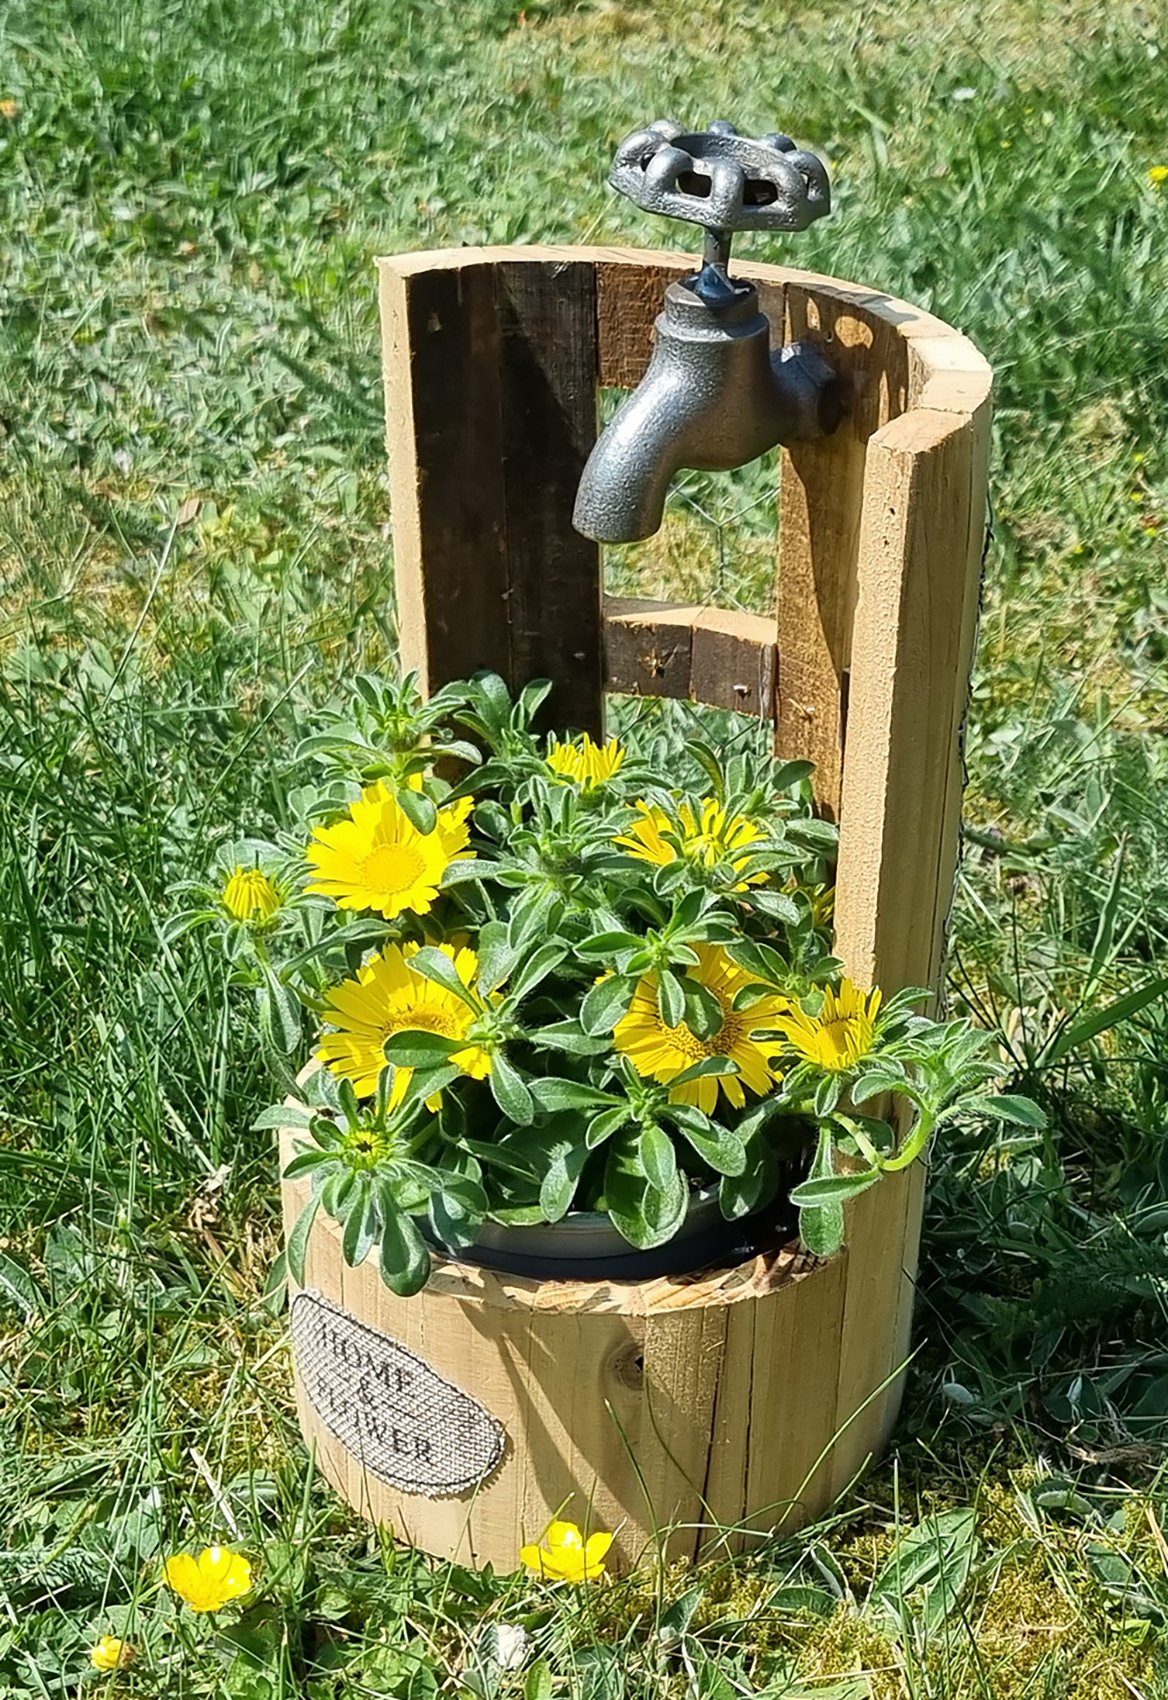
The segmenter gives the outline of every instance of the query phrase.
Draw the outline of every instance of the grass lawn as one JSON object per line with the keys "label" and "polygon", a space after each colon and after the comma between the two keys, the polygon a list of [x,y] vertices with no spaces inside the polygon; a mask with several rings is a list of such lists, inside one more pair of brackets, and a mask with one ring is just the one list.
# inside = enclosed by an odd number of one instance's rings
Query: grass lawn
{"label": "grass lawn", "polygon": [[[1123,0],[909,0],[789,7],[767,0],[462,0],[9,0],[0,11],[0,191],[4,236],[0,357],[0,1006],[4,1013],[0,1135],[0,1694],[279,1697],[480,1695],[898,1700],[1147,1700],[1168,1695],[1168,1131],[1168,790],[1168,453],[1168,181],[1168,37],[1160,7]],[[953,933],[952,994],[1008,1032],[1006,1076],[1047,1105],[1051,1130],[995,1145],[974,1125],[937,1155],[924,1250],[915,1363],[896,1451],[822,1526],[736,1563],[567,1591],[430,1564],[359,1525],[311,1474],[290,1410],[270,1135],[248,1131],[269,1094],[252,1006],[199,933],[170,945],[165,924],[220,841],[280,825],[302,730],[358,668],[390,664],[394,648],[372,258],[379,251],[485,241],[677,240],[603,187],[612,146],[636,123],[664,114],[793,131],[830,161],[837,215],[795,241],[739,241],[743,252],[858,278],[930,307],[974,336],[999,371],[994,530],[968,743],[967,841]],[[759,471],[691,483],[658,541],[612,562],[619,581],[765,606],[772,551]],[[161,1557],[221,1539],[250,1554],[261,1586],[245,1613],[196,1618],[159,1585]],[[88,1651],[107,1632],[140,1649],[128,1670],[99,1676]],[[498,1624],[526,1630],[523,1669],[502,1670]]]}

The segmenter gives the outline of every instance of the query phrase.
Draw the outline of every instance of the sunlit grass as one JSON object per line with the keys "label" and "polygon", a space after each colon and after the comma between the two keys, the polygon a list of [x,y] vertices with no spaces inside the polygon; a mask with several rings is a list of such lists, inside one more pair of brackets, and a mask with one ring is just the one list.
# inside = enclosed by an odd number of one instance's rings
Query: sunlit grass
{"label": "sunlit grass", "polygon": [[[0,1112],[0,1507],[0,1695],[73,1696],[100,1633],[127,1635],[142,1651],[127,1672],[91,1679],[133,1695],[240,1697],[548,1693],[599,1700],[819,1695],[820,1700],[1124,1700],[1165,1695],[1167,1334],[1168,1005],[1124,1005],[1168,959],[1165,516],[1168,499],[1168,188],[1148,175],[1167,159],[1168,59],[1156,7],[952,2],[787,8],[652,0],[327,2],[12,0],[0,16],[0,197],[6,241],[0,349],[0,1006],[5,1014]],[[603,187],[612,145],[636,123],[662,114],[792,130],[831,161],[837,216],[796,240],[742,243],[742,252],[858,278],[928,306],[972,335],[998,369],[994,525],[969,738],[969,838],[953,928],[955,992],[1011,1036],[1002,1071],[1045,1098],[1051,1133],[990,1148],[975,1127],[938,1155],[925,1246],[916,1361],[896,1456],[818,1530],[697,1576],[635,1577],[577,1595],[431,1564],[363,1528],[315,1478],[294,1426],[279,1288],[273,1154],[250,1122],[269,1098],[252,1008],[200,936],[165,942],[178,885],[239,831],[270,832],[282,821],[299,731],[358,667],[386,664],[394,645],[372,255],[479,240],[677,241]],[[611,566],[622,587],[767,608],[773,547],[772,466],[720,480],[693,478],[660,537]],[[261,1587],[236,1636],[188,1615],[159,1587],[161,1557],[214,1540],[233,1541],[252,1556]],[[900,1535],[968,1507],[941,1566],[956,1594],[887,1570]],[[528,1632],[524,1670],[499,1672],[487,1630],[503,1622]]]}

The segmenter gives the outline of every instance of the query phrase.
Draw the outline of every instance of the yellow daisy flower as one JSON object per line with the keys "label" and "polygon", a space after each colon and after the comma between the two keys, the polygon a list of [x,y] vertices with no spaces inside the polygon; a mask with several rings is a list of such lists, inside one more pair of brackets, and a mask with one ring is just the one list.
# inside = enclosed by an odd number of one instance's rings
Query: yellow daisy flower
{"label": "yellow daisy flower", "polygon": [[[411,967],[409,960],[419,947],[389,945],[363,965],[356,977],[329,989],[325,1014],[336,1030],[321,1035],[315,1054],[336,1075],[350,1080],[358,1097],[373,1095],[386,1062],[384,1044],[390,1034],[416,1029],[454,1040],[464,1037],[476,1017],[473,1010],[453,992],[433,982]],[[490,1053],[475,1044],[453,1054],[450,1060],[471,1078],[484,1079],[490,1072]],[[472,986],[478,969],[478,954],[468,948],[444,944],[436,947],[451,959],[464,985]],[[394,1074],[389,1101],[391,1109],[401,1102],[413,1071],[399,1066]]]}
{"label": "yellow daisy flower", "polygon": [[531,1544],[521,1547],[520,1560],[526,1567],[542,1578],[577,1583],[597,1579],[605,1573],[604,1561],[615,1536],[606,1532],[596,1532],[585,1540],[580,1529],[570,1522],[556,1520],[551,1523],[540,1545]]}
{"label": "yellow daisy flower", "polygon": [[272,880],[260,869],[237,865],[222,889],[221,900],[234,919],[241,922],[265,921],[271,918],[282,905],[281,895]]}
{"label": "yellow daisy flower", "polygon": [[250,1591],[252,1583],[250,1562],[247,1558],[220,1546],[213,1546],[203,1550],[197,1559],[189,1554],[181,1553],[166,1560],[164,1570],[167,1583],[191,1609],[197,1612],[213,1612]]}
{"label": "yellow daisy flower", "polygon": [[136,1656],[136,1649],[129,1643],[111,1635],[102,1635],[91,1650],[90,1659],[92,1666],[99,1671],[106,1673],[128,1666]]}
{"label": "yellow daisy flower", "polygon": [[[628,833],[617,837],[615,843],[636,858],[657,865],[667,865],[683,857],[709,869],[728,859],[738,873],[747,866],[754,847],[767,837],[761,827],[742,815],[731,815],[714,797],[703,800],[699,816],[688,801],[680,802],[676,824],[662,808],[638,799],[635,806],[641,818],[631,826]],[[765,872],[757,872],[742,879],[734,889],[743,890],[768,878]]]}
{"label": "yellow daisy flower", "polygon": [[788,1043],[802,1057],[828,1072],[841,1072],[854,1066],[871,1050],[876,1034],[876,1020],[883,996],[878,988],[866,994],[846,977],[841,980],[838,991],[827,988],[819,1015],[811,1016],[798,1007],[777,1023]]}
{"label": "yellow daisy flower", "polygon": [[596,744],[589,734],[584,734],[579,744],[571,743],[554,744],[548,752],[547,761],[552,770],[561,776],[574,782],[584,791],[591,790],[612,779],[623,765],[626,751],[616,738],[612,738],[602,745]]}
{"label": "yellow daisy flower", "polygon": [[665,1083],[707,1057],[726,1057],[739,1065],[738,1075],[706,1075],[673,1088],[670,1099],[695,1105],[708,1115],[716,1109],[720,1089],[735,1108],[745,1104],[744,1086],[759,1096],[769,1091],[778,1078],[773,1060],[778,1044],[759,1035],[776,1027],[791,1007],[787,999],[774,995],[765,996],[745,1010],[734,1009],[736,993],[752,983],[752,975],[735,963],[721,946],[696,944],[700,962],[687,973],[714,995],[723,1013],[720,1028],[707,1038],[697,1036],[684,1022],[672,1028],[661,1017],[658,998],[659,976],[654,970],[639,979],[628,1013],[617,1023],[613,1036],[617,1049],[628,1056],[640,1075]]}
{"label": "yellow daisy flower", "polygon": [[402,810],[389,786],[378,780],[351,807],[347,817],[332,825],[316,828],[306,854],[316,876],[306,889],[333,898],[340,908],[359,911],[374,910],[391,920],[405,911],[424,915],[433,905],[445,870],[456,859],[470,859],[468,818],[473,802],[468,797],[439,810],[435,829],[427,834],[420,833]]}

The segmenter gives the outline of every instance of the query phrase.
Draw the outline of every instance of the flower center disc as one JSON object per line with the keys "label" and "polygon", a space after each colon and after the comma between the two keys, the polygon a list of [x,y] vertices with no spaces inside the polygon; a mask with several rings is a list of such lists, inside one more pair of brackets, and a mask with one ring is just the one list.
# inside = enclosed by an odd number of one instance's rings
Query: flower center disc
{"label": "flower center disc", "polygon": [[455,1010],[432,1004],[414,1004],[392,1016],[385,1025],[383,1037],[387,1038],[396,1032],[417,1030],[452,1039],[462,1037],[466,1023],[460,1023],[458,1014]]}
{"label": "flower center disc", "polygon": [[371,890],[391,892],[399,892],[412,886],[425,871],[425,861],[417,848],[411,845],[389,844],[375,847],[364,860],[362,867],[363,878]]}

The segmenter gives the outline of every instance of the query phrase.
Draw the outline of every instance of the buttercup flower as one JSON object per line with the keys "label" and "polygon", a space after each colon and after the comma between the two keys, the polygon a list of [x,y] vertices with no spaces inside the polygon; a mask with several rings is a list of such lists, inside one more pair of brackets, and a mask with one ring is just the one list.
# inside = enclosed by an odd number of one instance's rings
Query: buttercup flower
{"label": "buttercup flower", "polygon": [[841,980],[839,991],[827,988],[820,1013],[814,1017],[795,1007],[777,1023],[787,1042],[801,1057],[830,1072],[840,1072],[852,1067],[870,1052],[876,1035],[876,1020],[883,996],[878,988],[866,994],[846,977]]}
{"label": "buttercup flower", "polygon": [[[636,858],[657,865],[667,865],[683,857],[709,869],[728,859],[737,873],[747,866],[754,848],[766,838],[763,829],[742,815],[731,815],[714,797],[703,800],[699,817],[689,802],[680,802],[676,824],[662,808],[638,799],[635,806],[641,818],[614,842]],[[743,890],[768,878],[764,870],[744,877],[734,889]]]}
{"label": "buttercup flower", "polygon": [[612,779],[622,766],[625,756],[625,749],[614,737],[601,746],[596,744],[588,734],[584,734],[580,743],[557,743],[548,751],[547,762],[553,771],[579,785],[582,790],[588,791]]}
{"label": "buttercup flower", "polygon": [[102,1635],[92,1649],[90,1655],[91,1664],[98,1670],[107,1673],[119,1668],[126,1668],[136,1655],[136,1650],[131,1644],[116,1637],[108,1635]]}
{"label": "buttercup flower", "polygon": [[259,868],[246,868],[238,864],[222,888],[221,898],[224,905],[233,918],[240,922],[265,921],[271,918],[282,905],[281,895],[272,880]]}
{"label": "buttercup flower", "polygon": [[447,867],[457,858],[470,859],[468,818],[473,802],[468,797],[440,810],[433,832],[421,834],[402,810],[391,788],[379,780],[352,805],[347,817],[332,825],[316,828],[306,856],[316,876],[306,889],[332,898],[340,908],[359,911],[374,910],[391,920],[405,911],[423,915],[432,907]]}
{"label": "buttercup flower", "polygon": [[659,1010],[659,976],[654,970],[639,979],[629,1010],[614,1027],[615,1047],[628,1056],[640,1075],[665,1083],[707,1057],[726,1057],[739,1065],[738,1075],[705,1075],[674,1088],[670,1095],[673,1101],[694,1104],[707,1114],[715,1112],[720,1089],[735,1108],[745,1104],[744,1086],[759,1096],[769,1091],[778,1077],[773,1060],[779,1048],[778,1042],[760,1035],[774,1030],[791,1006],[782,996],[766,995],[744,1010],[735,1009],[734,1000],[741,990],[752,983],[752,975],[735,963],[721,946],[696,944],[700,962],[686,972],[714,996],[723,1014],[720,1027],[708,1037],[699,1037],[684,1022],[674,1027],[667,1025]]}
{"label": "buttercup flower", "polygon": [[1148,171],[1147,175],[1150,182],[1158,188],[1168,181],[1168,164],[1158,164],[1152,166]]}
{"label": "buttercup flower", "polygon": [[204,1549],[196,1558],[184,1552],[167,1559],[164,1568],[166,1582],[191,1609],[197,1612],[214,1612],[251,1590],[251,1562],[245,1557],[217,1545]]}
{"label": "buttercup flower", "polygon": [[605,1573],[604,1559],[614,1539],[612,1533],[596,1532],[585,1540],[580,1529],[570,1522],[556,1520],[551,1523],[540,1545],[529,1544],[522,1547],[520,1557],[523,1564],[542,1578],[576,1583],[597,1579]]}
{"label": "buttercup flower", "polygon": [[[350,1080],[358,1097],[373,1095],[386,1062],[384,1044],[389,1035],[406,1030],[421,1030],[454,1040],[464,1037],[476,1017],[473,1010],[453,992],[427,979],[409,965],[418,947],[389,945],[363,965],[357,976],[330,989],[325,1013],[336,1029],[322,1034],[315,1055],[337,1075]],[[490,1053],[475,1044],[453,1054],[451,1061],[474,1079],[485,1079],[490,1073]],[[452,960],[463,984],[472,987],[478,970],[478,956],[473,950],[444,944],[437,947]],[[396,1107],[406,1092],[413,1070],[397,1067],[394,1074],[389,1103]]]}

